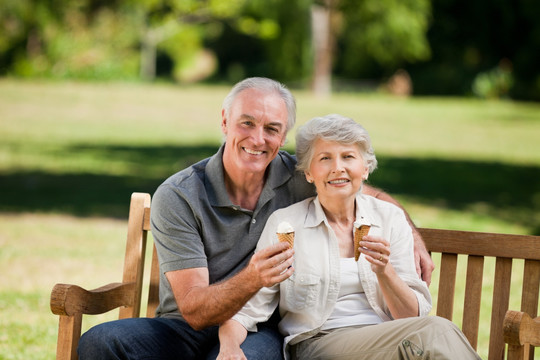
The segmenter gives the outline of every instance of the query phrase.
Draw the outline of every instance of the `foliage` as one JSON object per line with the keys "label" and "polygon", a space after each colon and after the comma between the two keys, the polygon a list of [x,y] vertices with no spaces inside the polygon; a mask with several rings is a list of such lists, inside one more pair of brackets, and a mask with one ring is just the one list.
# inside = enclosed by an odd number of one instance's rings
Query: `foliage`
{"label": "foliage", "polygon": [[[299,86],[305,86],[313,71],[313,52],[310,24],[310,9],[314,3],[325,3],[319,0],[132,0],[2,0],[0,8],[0,76],[41,77],[87,79],[148,79],[161,78],[183,82],[193,82],[205,79],[235,81],[251,75],[267,76]],[[427,0],[333,0],[338,20],[337,42],[333,72],[334,77],[354,83],[370,80],[378,84],[401,67],[411,75],[415,94],[444,95],[452,94],[472,95],[493,82],[486,75],[504,59],[512,65],[512,80],[506,96],[516,99],[540,100],[540,23],[536,19],[540,9],[540,2],[527,0],[474,1],[460,0],[431,1]]]}
{"label": "foliage", "polygon": [[[246,75],[257,75],[262,71],[277,79],[293,81],[301,81],[310,75],[311,63],[310,59],[311,54],[309,10],[312,0],[301,0],[292,2],[287,0],[258,0],[247,2],[243,10],[243,17],[235,28],[245,35],[258,37],[261,44],[261,60],[262,64],[251,66]],[[256,33],[243,26],[246,22],[259,24]],[[238,58],[235,62],[250,63]]]}
{"label": "foliage", "polygon": [[426,37],[431,11],[430,0],[410,0],[406,1],[392,0],[365,0],[361,1],[347,0],[342,0],[343,25],[342,34],[340,40],[342,52],[340,57],[343,65],[342,76],[354,75],[362,72],[358,65],[364,59],[372,59],[384,68],[394,71],[405,63],[411,63],[421,60],[427,60],[430,56],[430,47]]}
{"label": "foliage", "polygon": [[199,57],[204,34],[199,25],[233,16],[238,12],[243,0],[212,1],[162,0],[128,0],[105,3],[95,0],[80,0],[76,1],[60,0],[53,1],[39,0],[10,0],[0,5],[0,22],[9,30],[0,34],[0,72],[26,77],[39,76],[82,79],[134,79],[140,77],[152,79],[155,75],[157,53],[161,52],[171,59],[174,67],[168,75],[183,81],[182,71]]}
{"label": "foliage", "polygon": [[10,24],[11,31],[5,32],[1,40],[5,52],[14,58],[11,68],[8,64],[3,64],[11,74],[25,77],[44,76],[60,78],[107,79],[123,79],[136,78],[138,66],[136,44],[137,24],[132,14],[115,9],[105,8],[93,8],[91,1],[74,1],[58,0],[54,1],[36,0],[22,0],[18,1],[9,1],[3,5],[2,22]]}
{"label": "foliage", "polygon": [[473,83],[472,88],[474,94],[482,98],[496,98],[507,97],[508,94],[513,84],[513,79],[511,66],[502,62],[500,65],[490,71],[478,74]]}
{"label": "foliage", "polygon": [[449,0],[445,1],[433,1],[433,21],[427,35],[433,52],[430,60],[421,64],[408,65],[407,69],[412,76],[415,86],[415,93],[432,95],[453,94],[471,94],[471,87],[478,74],[489,72],[504,60],[512,65],[513,84],[509,91],[509,96],[513,98],[536,100],[540,100],[540,47],[540,24],[537,20],[537,16],[540,12],[540,2],[527,0],[476,1],[458,0]]}
{"label": "foliage", "polygon": [[208,1],[186,0],[131,0],[134,11],[139,14],[141,25],[141,77],[151,80],[155,77],[157,51],[160,50],[168,56],[172,62],[172,72],[168,75],[179,81],[195,81],[203,79],[213,73],[215,66],[212,59],[203,69],[193,68],[194,75],[189,75],[190,69],[200,58],[201,54],[207,54],[202,51],[204,34],[211,34],[204,32],[203,25],[211,25],[217,21],[236,16],[245,0],[212,0]]}

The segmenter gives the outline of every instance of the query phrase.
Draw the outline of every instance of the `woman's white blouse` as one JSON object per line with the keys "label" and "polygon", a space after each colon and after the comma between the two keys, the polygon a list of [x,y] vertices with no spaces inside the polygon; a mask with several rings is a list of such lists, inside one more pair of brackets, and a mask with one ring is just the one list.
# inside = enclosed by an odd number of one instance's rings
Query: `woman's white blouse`
{"label": "woman's white blouse", "polygon": [[[241,323],[248,331],[256,331],[256,324],[268,320],[278,304],[282,320],[278,326],[285,339],[285,346],[295,344],[318,333],[334,309],[340,287],[340,257],[337,239],[326,218],[318,197],[314,197],[276,211],[268,219],[256,249],[258,251],[277,242],[276,230],[280,221],[288,221],[295,230],[293,274],[290,278],[270,288],[263,288],[232,318]],[[427,286],[419,277],[416,272],[414,261],[412,232],[401,209],[394,205],[367,195],[357,195],[356,200],[356,220],[372,226],[368,234],[384,237],[390,244],[390,262],[398,275],[414,292],[418,301],[420,316],[427,315],[431,309],[431,297]],[[371,265],[362,254],[357,264],[363,289],[370,305],[378,316],[384,321],[392,320],[390,312],[384,301],[376,276],[371,269]]]}

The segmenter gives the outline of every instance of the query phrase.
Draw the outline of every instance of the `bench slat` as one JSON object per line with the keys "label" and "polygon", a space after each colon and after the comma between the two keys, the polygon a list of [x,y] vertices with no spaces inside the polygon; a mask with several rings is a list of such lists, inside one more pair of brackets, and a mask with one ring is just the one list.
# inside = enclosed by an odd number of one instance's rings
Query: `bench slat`
{"label": "bench slat", "polygon": [[484,264],[484,257],[480,256],[469,256],[468,259],[466,283],[464,302],[464,307],[462,327],[462,331],[468,339],[472,347],[476,350],[477,348],[481,299]]}
{"label": "bench slat", "polygon": [[[540,279],[540,261],[534,260],[525,260],[523,282],[521,306],[521,311],[525,312],[533,318],[538,317],[538,310]],[[531,345],[529,350],[530,354],[529,358],[530,360],[534,359],[535,348]]]}
{"label": "bench slat", "polygon": [[[490,233],[448,230],[443,231],[436,229],[421,228],[419,230],[426,244],[427,249],[434,252],[485,256],[540,260],[540,246],[538,246],[538,237],[526,235],[511,235]],[[474,247],[470,245],[474,243]]]}
{"label": "bench slat", "polygon": [[437,315],[452,321],[453,313],[454,298],[457,263],[457,255],[443,253],[441,259],[441,264],[439,284],[439,290],[437,298],[438,299],[437,306]]}
{"label": "bench slat", "polygon": [[145,207],[144,210],[143,231],[149,231],[151,230],[150,219],[150,208],[148,204],[148,207]]}
{"label": "bench slat", "polygon": [[532,260],[525,260],[524,268],[523,285],[522,294],[521,311],[528,313],[532,318],[538,316],[538,308],[540,285],[540,261]]}
{"label": "bench slat", "polygon": [[503,334],[503,321],[509,305],[509,300],[511,279],[512,259],[508,258],[496,258],[494,285],[492,308],[490,338],[489,351],[488,355],[489,359],[503,359],[505,346]]}
{"label": "bench slat", "polygon": [[160,278],[159,267],[159,263],[156,248],[153,244],[152,258],[150,274],[150,279],[148,299],[147,313],[146,317],[155,317],[155,311],[159,304],[159,286]]}

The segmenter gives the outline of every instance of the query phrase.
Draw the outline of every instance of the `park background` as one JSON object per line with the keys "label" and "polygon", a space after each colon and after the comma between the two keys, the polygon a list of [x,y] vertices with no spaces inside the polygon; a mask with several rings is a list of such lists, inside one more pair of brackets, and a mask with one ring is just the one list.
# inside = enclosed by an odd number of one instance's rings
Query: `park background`
{"label": "park background", "polygon": [[[129,198],[133,191],[152,193],[166,177],[215,152],[221,141],[220,122],[221,102],[233,83],[247,76],[268,76],[286,83],[298,100],[298,125],[317,115],[340,113],[353,118],[369,129],[380,165],[369,181],[400,199],[418,226],[465,230],[540,235],[540,23],[535,20],[540,12],[540,2],[527,0],[470,1],[456,0],[342,0],[338,1],[238,0],[202,1],[174,0],[1,0],[0,11],[0,273],[0,359],[54,359],[57,323],[48,306],[51,287],[58,282],[75,283],[89,289],[121,279]],[[486,269],[479,353],[486,357],[489,322],[491,271]],[[86,320],[85,327],[116,317],[114,312]],[[285,147],[294,153],[294,128]],[[455,321],[459,324],[461,303],[457,301]],[[512,300],[511,308],[519,309],[519,299]],[[429,288],[436,294],[437,280]],[[511,286],[520,286],[518,276]]]}

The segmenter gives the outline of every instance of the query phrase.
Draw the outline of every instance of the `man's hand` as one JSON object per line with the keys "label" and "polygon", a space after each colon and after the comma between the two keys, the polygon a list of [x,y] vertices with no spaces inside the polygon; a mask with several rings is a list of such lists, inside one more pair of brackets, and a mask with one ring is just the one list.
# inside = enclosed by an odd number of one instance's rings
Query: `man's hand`
{"label": "man's hand", "polygon": [[259,288],[266,287],[270,287],[283,281],[291,276],[295,269],[292,267],[294,250],[288,248],[288,244],[280,242],[255,253],[252,257],[248,265],[247,270],[250,274],[250,277],[257,283]]}
{"label": "man's hand", "polygon": [[258,291],[263,287],[269,287],[281,282],[291,276],[294,270],[292,266],[294,250],[288,248],[288,244],[280,243],[271,246],[254,254],[246,267],[236,275],[224,281],[209,285],[209,276],[207,268],[195,268],[172,271],[166,273],[180,311],[185,320],[196,330],[219,324],[230,318]]}
{"label": "man's hand", "polygon": [[421,279],[426,282],[429,287],[431,280],[431,276],[435,266],[426,248],[423,240],[419,232],[413,226],[414,250],[414,254],[415,260],[416,270]]}

